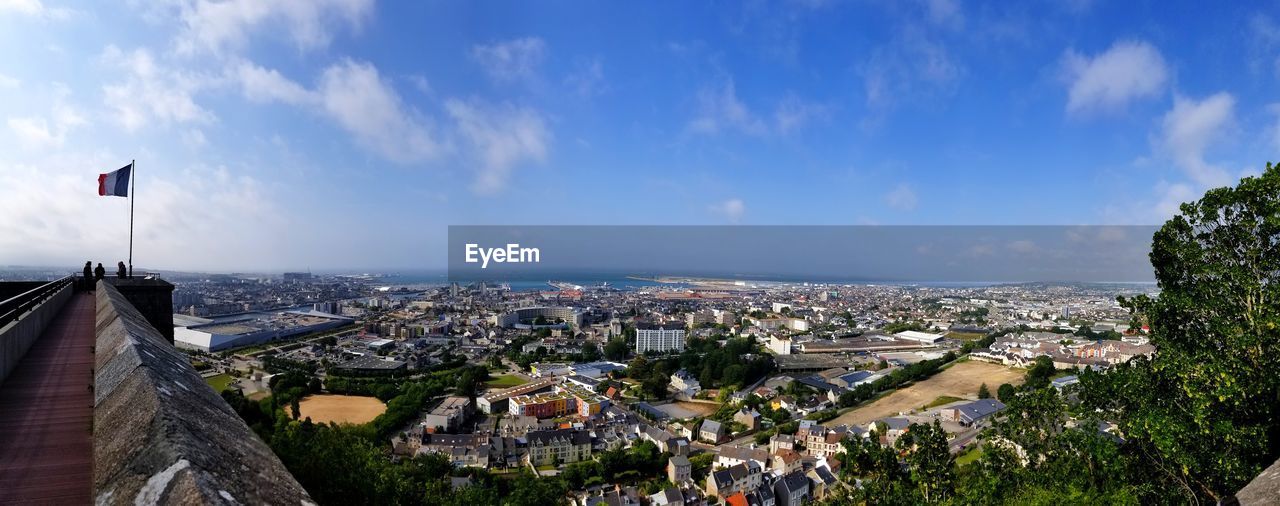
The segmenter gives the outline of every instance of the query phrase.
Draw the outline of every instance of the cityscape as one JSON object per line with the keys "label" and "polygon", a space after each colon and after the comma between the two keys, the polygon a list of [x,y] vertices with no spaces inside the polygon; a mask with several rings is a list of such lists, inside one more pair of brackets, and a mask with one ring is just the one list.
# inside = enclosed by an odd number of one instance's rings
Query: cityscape
{"label": "cityscape", "polygon": [[0,504],[76,505],[735,506],[1280,504],[1280,106],[1280,7],[1151,1],[821,0],[632,3],[326,0],[178,0],[108,3],[68,0],[0,0],[0,272]]}

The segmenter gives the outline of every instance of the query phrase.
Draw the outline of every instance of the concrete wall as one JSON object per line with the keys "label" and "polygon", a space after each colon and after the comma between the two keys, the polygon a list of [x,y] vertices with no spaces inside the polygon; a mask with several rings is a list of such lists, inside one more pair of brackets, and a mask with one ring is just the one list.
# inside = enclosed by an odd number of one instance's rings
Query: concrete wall
{"label": "concrete wall", "polygon": [[106,277],[99,284],[107,283],[115,287],[138,312],[145,317],[147,321],[167,339],[171,345],[174,341],[174,333],[172,299],[173,285],[161,279],[155,278],[124,278]]}
{"label": "concrete wall", "polygon": [[0,329],[0,385],[21,360],[34,342],[63,308],[72,295],[73,285],[67,285],[55,295],[32,311],[27,313],[17,320]]}
{"label": "concrete wall", "polygon": [[113,285],[101,282],[97,290],[94,427],[94,492],[95,504],[273,504],[305,505],[315,504],[279,460],[189,364],[186,356],[174,348]]}

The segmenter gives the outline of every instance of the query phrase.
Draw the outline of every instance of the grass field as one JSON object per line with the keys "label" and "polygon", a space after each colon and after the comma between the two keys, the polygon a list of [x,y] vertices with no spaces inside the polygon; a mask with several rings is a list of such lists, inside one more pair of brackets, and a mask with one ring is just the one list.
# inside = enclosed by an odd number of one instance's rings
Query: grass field
{"label": "grass field", "polygon": [[963,398],[946,395],[938,397],[928,404],[924,406],[924,409],[928,409],[940,406],[954,402],[962,400]]}
{"label": "grass field", "polygon": [[229,386],[236,379],[226,374],[220,374],[218,375],[209,377],[204,380],[217,392],[221,392],[227,389]]}
{"label": "grass field", "polygon": [[362,424],[371,421],[385,411],[386,407],[381,401],[373,397],[338,395],[312,395],[302,399],[299,404],[300,412],[303,419],[310,417],[313,422],[322,423],[334,422],[341,423]]}
{"label": "grass field", "polygon": [[951,332],[948,332],[944,337],[949,339],[953,339],[967,341],[976,340],[986,336],[982,333]]}
{"label": "grass field", "polygon": [[993,392],[1001,383],[1020,384],[1024,381],[1024,371],[986,362],[972,361],[965,361],[957,363],[925,380],[897,390],[870,403],[845,413],[829,422],[828,425],[852,424],[865,425],[876,420],[919,408],[943,396],[962,398],[975,398],[979,386],[985,382]]}
{"label": "grass field", "polygon": [[959,466],[965,466],[977,460],[983,453],[982,447],[975,447],[956,457],[955,463]]}
{"label": "grass field", "polygon": [[494,378],[487,382],[486,383],[487,386],[495,388],[509,388],[527,383],[528,382],[515,375],[502,375]]}

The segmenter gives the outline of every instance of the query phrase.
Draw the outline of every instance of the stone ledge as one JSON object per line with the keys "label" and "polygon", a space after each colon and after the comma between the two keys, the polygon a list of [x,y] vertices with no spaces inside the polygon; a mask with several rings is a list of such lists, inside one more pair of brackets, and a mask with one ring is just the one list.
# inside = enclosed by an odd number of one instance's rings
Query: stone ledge
{"label": "stone ledge", "polygon": [[94,495],[96,504],[314,504],[311,499],[280,461],[188,363],[185,355],[173,348],[115,288],[102,282],[97,288],[94,430]]}

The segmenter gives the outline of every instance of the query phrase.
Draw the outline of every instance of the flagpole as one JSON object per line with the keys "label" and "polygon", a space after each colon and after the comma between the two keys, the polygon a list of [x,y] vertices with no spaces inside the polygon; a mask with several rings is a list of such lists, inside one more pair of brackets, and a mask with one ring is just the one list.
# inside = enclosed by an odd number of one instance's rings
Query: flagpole
{"label": "flagpole", "polygon": [[134,205],[134,201],[136,190],[136,160],[131,160],[130,171],[130,183],[131,187],[130,192],[130,234],[129,238],[128,273],[129,278],[133,278],[132,259],[133,233]]}

